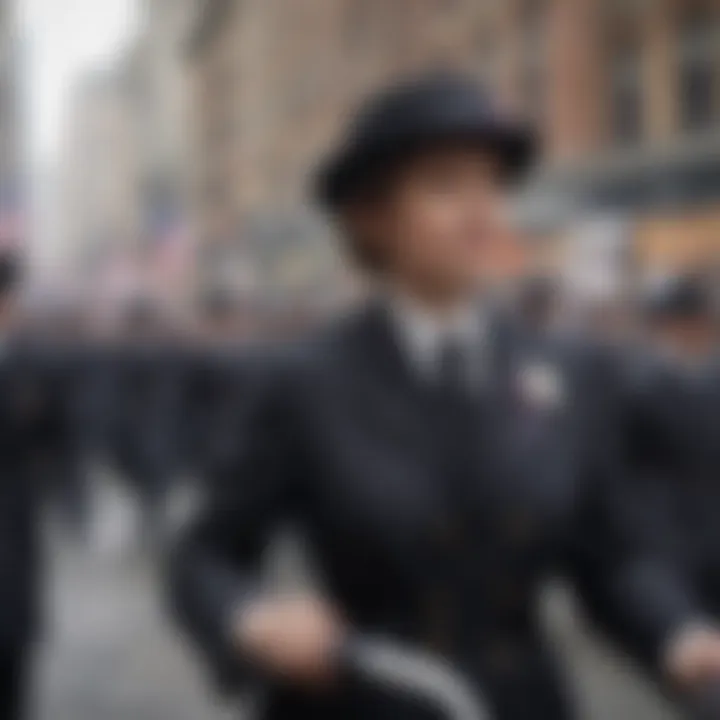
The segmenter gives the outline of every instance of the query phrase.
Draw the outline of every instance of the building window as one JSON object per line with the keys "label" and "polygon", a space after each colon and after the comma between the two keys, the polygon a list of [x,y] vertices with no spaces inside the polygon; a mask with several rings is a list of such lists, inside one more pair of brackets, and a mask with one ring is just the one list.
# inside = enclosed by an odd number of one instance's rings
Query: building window
{"label": "building window", "polygon": [[535,121],[541,121],[545,109],[548,57],[548,3],[544,0],[525,0],[521,8],[521,35],[522,39],[521,82],[521,92],[527,112]]}
{"label": "building window", "polygon": [[479,20],[475,38],[478,77],[486,87],[493,88],[497,81],[499,64],[498,41],[498,29],[495,23],[486,16]]}
{"label": "building window", "polygon": [[373,45],[377,9],[376,4],[370,0],[364,0],[360,2],[351,2],[346,13],[345,44],[351,54],[357,55],[369,52]]}
{"label": "building window", "polygon": [[634,38],[626,41],[614,51],[610,69],[610,133],[615,144],[630,145],[640,142],[643,132],[643,113],[642,48],[640,42]]}
{"label": "building window", "polygon": [[459,10],[462,6],[462,0],[434,0],[434,3],[430,3],[439,11],[444,12],[455,12]]}
{"label": "building window", "polygon": [[689,9],[681,16],[678,29],[679,111],[681,130],[685,132],[694,132],[709,129],[717,124],[720,117],[718,96],[720,57],[720,13],[716,8],[699,5]]}

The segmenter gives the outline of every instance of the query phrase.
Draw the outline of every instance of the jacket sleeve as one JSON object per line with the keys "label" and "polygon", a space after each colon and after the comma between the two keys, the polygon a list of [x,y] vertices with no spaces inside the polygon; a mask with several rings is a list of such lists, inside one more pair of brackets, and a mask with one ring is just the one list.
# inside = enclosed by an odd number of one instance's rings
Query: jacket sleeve
{"label": "jacket sleeve", "polygon": [[294,514],[296,507],[295,477],[298,469],[291,456],[291,434],[287,418],[288,391],[286,385],[273,379],[263,390],[249,417],[237,431],[237,440],[231,453],[218,460],[218,466],[207,480],[212,491],[205,508],[191,525],[171,555],[169,578],[171,601],[178,621],[205,656],[223,689],[236,689],[250,674],[231,638],[231,620],[236,611],[259,591],[261,564],[264,550],[281,522]]}
{"label": "jacket sleeve", "polygon": [[671,638],[687,624],[698,622],[702,615],[701,605],[694,594],[691,579],[672,551],[674,529],[665,504],[650,483],[635,475],[632,460],[634,407],[616,364],[606,359],[591,364],[597,397],[593,402],[592,436],[589,440],[588,462],[584,496],[572,545],[572,570],[581,598],[591,619],[626,650],[648,667],[656,669]]}

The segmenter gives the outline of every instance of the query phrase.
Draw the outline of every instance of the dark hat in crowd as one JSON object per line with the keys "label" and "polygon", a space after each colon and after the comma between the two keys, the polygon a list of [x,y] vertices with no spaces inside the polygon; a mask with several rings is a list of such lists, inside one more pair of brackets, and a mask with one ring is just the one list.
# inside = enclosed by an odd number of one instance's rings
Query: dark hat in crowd
{"label": "dark hat in crowd", "polygon": [[347,135],[336,150],[321,166],[316,179],[316,197],[325,207],[335,209],[368,190],[392,168],[422,150],[449,142],[466,142],[482,148],[498,158],[510,183],[518,180],[531,166],[537,151],[536,137],[529,127],[511,118],[499,110],[490,97],[473,78],[453,73],[436,73],[397,84],[368,99],[356,116]]}
{"label": "dark hat in crowd", "polygon": [[656,321],[711,318],[716,311],[713,295],[708,284],[702,278],[695,275],[681,275],[668,278],[651,288],[646,294],[645,303],[646,316]]}

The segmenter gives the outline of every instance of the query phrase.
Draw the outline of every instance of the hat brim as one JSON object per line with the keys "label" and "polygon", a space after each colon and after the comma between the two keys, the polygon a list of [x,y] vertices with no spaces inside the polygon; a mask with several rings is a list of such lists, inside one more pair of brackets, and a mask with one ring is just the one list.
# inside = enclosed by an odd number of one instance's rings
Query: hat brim
{"label": "hat brim", "polygon": [[503,179],[510,185],[518,184],[534,165],[538,154],[539,143],[534,132],[526,127],[506,124],[476,126],[460,124],[447,128],[409,134],[399,138],[388,138],[369,146],[345,147],[320,166],[315,176],[314,193],[316,201],[328,210],[336,210],[362,196],[386,173],[428,149],[450,145],[467,145],[497,158],[501,166]]}

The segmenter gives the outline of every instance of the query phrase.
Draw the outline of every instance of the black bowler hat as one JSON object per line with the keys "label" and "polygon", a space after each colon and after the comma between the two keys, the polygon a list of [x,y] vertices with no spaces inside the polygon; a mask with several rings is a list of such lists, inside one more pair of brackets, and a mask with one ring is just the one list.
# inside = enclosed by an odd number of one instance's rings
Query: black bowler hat
{"label": "black bowler hat", "polygon": [[655,321],[670,320],[689,320],[699,318],[712,318],[716,310],[708,284],[703,279],[694,275],[678,275],[667,279],[662,283],[649,290],[645,303],[646,316]]}
{"label": "black bowler hat", "polygon": [[514,182],[530,167],[537,153],[536,137],[529,127],[510,118],[498,110],[487,93],[470,77],[452,73],[436,73],[397,84],[370,98],[360,110],[339,148],[322,164],[316,179],[316,196],[322,204],[333,209],[354,198],[390,169],[420,150],[437,144],[456,140],[476,144],[499,158],[509,180]]}

